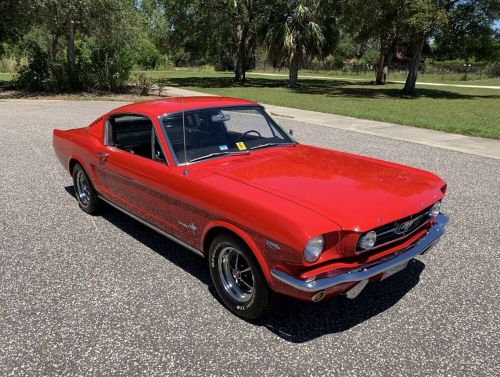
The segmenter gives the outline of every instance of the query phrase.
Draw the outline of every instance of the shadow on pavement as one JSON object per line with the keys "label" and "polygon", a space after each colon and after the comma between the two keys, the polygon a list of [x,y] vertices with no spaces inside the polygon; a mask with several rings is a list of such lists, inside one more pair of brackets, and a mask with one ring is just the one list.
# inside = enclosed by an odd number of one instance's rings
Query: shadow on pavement
{"label": "shadow on pavement", "polygon": [[285,297],[278,297],[278,302],[272,314],[263,324],[271,331],[285,340],[295,343],[303,343],[328,334],[343,332],[379,314],[392,307],[410,291],[419,282],[419,277],[425,266],[420,260],[411,260],[405,270],[388,278],[381,282],[370,283],[355,300],[350,300],[344,296],[337,296],[317,303],[307,302],[302,302]]}
{"label": "shadow on pavement", "polygon": [[[425,266],[421,261],[412,260],[404,271],[393,276],[383,281],[369,284],[356,299],[350,300],[343,296],[339,296],[317,303],[299,301],[287,297],[276,295],[272,311],[268,317],[252,324],[265,327],[278,336],[287,341],[295,343],[303,343],[328,334],[343,332],[381,313],[394,305],[410,291],[419,282],[419,277]],[[210,293],[223,305],[212,286],[211,280],[205,260],[112,207],[106,206],[100,216],[137,240],[169,261],[198,279],[206,285]],[[75,192],[73,186],[68,186],[64,189],[75,198]]]}

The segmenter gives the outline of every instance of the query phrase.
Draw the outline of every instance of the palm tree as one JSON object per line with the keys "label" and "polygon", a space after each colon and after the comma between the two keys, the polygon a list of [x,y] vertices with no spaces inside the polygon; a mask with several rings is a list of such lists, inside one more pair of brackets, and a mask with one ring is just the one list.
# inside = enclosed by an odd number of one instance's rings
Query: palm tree
{"label": "palm tree", "polygon": [[280,9],[270,9],[268,23],[264,35],[264,44],[267,49],[269,59],[275,68],[288,64],[289,72],[290,86],[296,86],[298,79],[298,71],[306,58],[312,58],[316,56],[326,56],[329,50],[335,45],[338,38],[338,32],[335,27],[335,19],[333,10],[330,4],[334,2],[312,0],[294,0],[290,1],[282,1]]}

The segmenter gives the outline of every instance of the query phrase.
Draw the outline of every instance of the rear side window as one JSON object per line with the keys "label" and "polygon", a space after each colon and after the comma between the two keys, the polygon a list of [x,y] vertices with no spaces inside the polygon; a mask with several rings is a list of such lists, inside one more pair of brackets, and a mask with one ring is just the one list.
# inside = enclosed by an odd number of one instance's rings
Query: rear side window
{"label": "rear side window", "polygon": [[165,161],[165,157],[157,138],[152,122],[146,117],[138,115],[123,115],[110,118],[108,124],[107,144],[130,153],[159,161]]}

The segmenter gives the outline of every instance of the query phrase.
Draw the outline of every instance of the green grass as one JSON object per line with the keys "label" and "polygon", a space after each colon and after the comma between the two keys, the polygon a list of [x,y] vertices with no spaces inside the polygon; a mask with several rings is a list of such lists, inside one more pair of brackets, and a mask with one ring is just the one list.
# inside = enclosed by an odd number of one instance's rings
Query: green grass
{"label": "green grass", "polygon": [[[483,85],[500,86],[500,78],[485,78],[479,79],[479,75],[470,76],[467,81],[462,80],[463,75],[447,75],[443,78],[441,75],[431,74],[419,74],[418,82],[429,83],[433,83],[459,85]],[[300,73],[300,77],[305,78],[331,78],[332,80],[341,79],[356,81],[362,81],[367,82],[374,81],[375,77],[373,73],[361,73],[357,74],[350,72],[341,72],[337,71],[331,72],[322,72],[305,71]],[[287,76],[287,71],[276,71],[268,72],[256,71],[249,73],[249,77],[272,77],[268,74],[273,74]],[[397,73],[390,73],[388,80],[391,81],[405,81],[407,77],[403,74]]]}
{"label": "green grass", "polygon": [[419,87],[416,96],[402,96],[402,84],[390,84],[383,86],[373,85],[369,82],[360,82],[332,80],[303,79],[297,89],[288,89],[285,77],[248,76],[248,82],[244,85],[237,85],[232,82],[232,74],[197,71],[148,72],[152,78],[167,80],[168,85],[214,94],[244,98],[263,103],[309,110],[388,122],[469,135],[500,139],[500,90],[477,88],[433,87]]}
{"label": "green grass", "polygon": [[[477,85],[500,86],[500,78],[485,78],[479,79],[479,75],[469,75],[468,81],[463,81],[463,75],[453,74],[443,76],[438,74],[419,74],[418,82],[436,83],[457,85]],[[299,77],[303,79],[323,77],[332,79],[333,80],[340,79],[366,82],[375,81],[374,73],[357,73],[338,71],[310,71],[304,70],[300,72]],[[186,70],[159,71],[136,71],[145,73],[152,78],[175,77],[232,77],[232,72],[216,72],[212,70]],[[267,77],[286,78],[289,73],[285,70],[277,70],[273,71],[252,71],[248,73],[248,77]],[[399,81],[404,81],[407,77],[403,74],[397,73],[390,73],[388,80]],[[274,74],[280,76],[269,76],[269,74]]]}

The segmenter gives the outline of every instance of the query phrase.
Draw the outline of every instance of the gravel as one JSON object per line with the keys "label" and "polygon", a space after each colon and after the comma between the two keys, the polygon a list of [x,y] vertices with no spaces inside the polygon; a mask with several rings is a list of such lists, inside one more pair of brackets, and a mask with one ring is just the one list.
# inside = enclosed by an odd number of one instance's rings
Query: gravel
{"label": "gravel", "polygon": [[443,207],[451,219],[445,237],[428,255],[410,263],[406,270],[380,283],[371,285],[353,302],[341,297],[315,304],[281,298],[272,316],[258,324],[246,322],[229,313],[216,298],[203,260],[115,210],[109,209],[97,218],[87,215],[76,205],[71,179],[59,164],[52,150],[51,129],[84,126],[103,113],[121,104],[112,102],[29,100],[2,100],[0,104],[0,131],[2,142],[0,153],[0,375],[85,375],[89,376],[124,375],[236,375],[240,376],[357,375],[381,376],[434,375],[497,375],[500,356],[500,239],[498,222],[500,217],[500,161],[404,142],[283,119],[276,119],[287,129],[291,128],[300,142],[381,158],[433,171],[448,181],[448,196]]}

